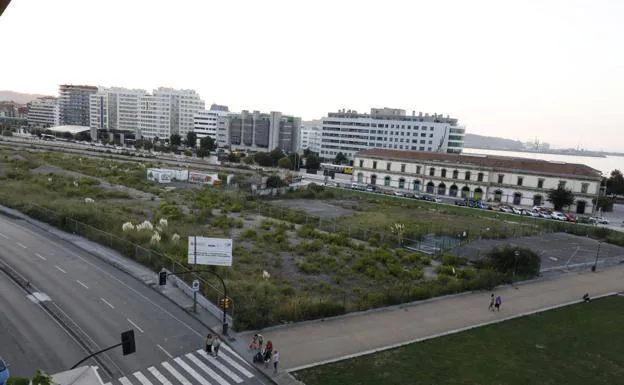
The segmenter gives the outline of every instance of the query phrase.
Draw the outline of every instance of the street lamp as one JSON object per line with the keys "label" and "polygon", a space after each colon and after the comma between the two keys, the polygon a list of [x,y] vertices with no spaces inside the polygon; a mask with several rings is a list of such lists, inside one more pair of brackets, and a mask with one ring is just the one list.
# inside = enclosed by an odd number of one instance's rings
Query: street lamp
{"label": "street lamp", "polygon": [[514,257],[515,257],[513,274],[512,279],[512,286],[515,281],[516,273],[518,258],[520,254],[519,250],[515,250],[514,253]]}
{"label": "street lamp", "polygon": [[595,261],[593,266],[592,267],[591,271],[594,272],[596,271],[598,259],[599,257],[599,255],[601,244],[603,242],[599,241],[598,244]]}

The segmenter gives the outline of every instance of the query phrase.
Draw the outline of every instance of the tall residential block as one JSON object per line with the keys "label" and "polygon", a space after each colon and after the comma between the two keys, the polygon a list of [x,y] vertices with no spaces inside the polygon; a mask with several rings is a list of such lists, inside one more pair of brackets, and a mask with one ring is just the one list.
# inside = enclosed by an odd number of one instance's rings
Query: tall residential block
{"label": "tall residential block", "polygon": [[59,125],[59,105],[57,97],[42,97],[28,103],[27,107],[28,109],[28,126],[32,128],[46,128]]}
{"label": "tall residential block", "polygon": [[98,91],[98,87],[83,85],[60,85],[59,90],[59,120],[61,125],[90,126],[90,96]]}
{"label": "tall residential block", "polygon": [[97,93],[90,96],[90,128],[95,129],[117,132],[118,131],[130,132],[136,135],[139,131],[139,110],[141,98],[148,93],[144,90],[136,89],[114,88],[108,88],[100,87]]}
{"label": "tall residential block", "polygon": [[195,114],[194,121],[194,131],[199,139],[209,136],[218,142],[217,133],[219,122],[219,120],[229,115],[229,108],[226,106],[212,104],[209,110],[200,111]]}

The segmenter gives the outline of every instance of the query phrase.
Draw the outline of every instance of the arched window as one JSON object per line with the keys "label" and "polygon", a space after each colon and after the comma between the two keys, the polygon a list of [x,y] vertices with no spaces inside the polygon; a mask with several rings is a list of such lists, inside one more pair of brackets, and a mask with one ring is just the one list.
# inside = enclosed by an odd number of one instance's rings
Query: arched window
{"label": "arched window", "polygon": [[384,186],[390,186],[391,182],[391,178],[390,176],[386,176],[384,179]]}
{"label": "arched window", "polygon": [[416,191],[420,191],[420,180],[414,180],[413,183],[413,190]]}
{"label": "arched window", "polygon": [[461,191],[461,197],[464,198],[468,198],[470,194],[470,188],[468,186],[464,186]]}
{"label": "arched window", "polygon": [[502,196],[503,192],[500,190],[496,190],[494,194],[494,201],[497,202],[501,202],[502,200]]}
{"label": "arched window", "polygon": [[513,195],[513,204],[516,205],[520,205],[522,200],[522,194],[518,192],[515,192]]}
{"label": "arched window", "polygon": [[433,182],[429,182],[426,187],[426,192],[431,194],[434,193],[435,187],[434,183]]}
{"label": "arched window", "polygon": [[357,174],[357,181],[360,185],[361,184],[364,182],[364,174],[360,172],[360,173]]}
{"label": "arched window", "polygon": [[456,197],[457,197],[458,193],[458,188],[457,186],[453,184],[449,189],[449,196]]}
{"label": "arched window", "polygon": [[476,200],[481,200],[483,195],[483,192],[481,188],[476,188],[473,193],[473,199]]}
{"label": "arched window", "polygon": [[376,185],[376,181],[377,177],[374,173],[373,175],[371,175],[370,181],[371,185]]}
{"label": "arched window", "polygon": [[543,202],[543,196],[538,194],[533,196],[533,206],[541,206]]}
{"label": "arched window", "polygon": [[446,187],[444,183],[440,183],[438,186],[437,194],[440,195],[445,195],[446,193]]}

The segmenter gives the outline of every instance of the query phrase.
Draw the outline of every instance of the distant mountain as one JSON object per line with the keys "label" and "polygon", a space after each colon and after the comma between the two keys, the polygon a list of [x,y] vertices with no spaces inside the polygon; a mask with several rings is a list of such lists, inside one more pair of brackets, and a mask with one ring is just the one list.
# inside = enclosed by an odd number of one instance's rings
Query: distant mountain
{"label": "distant mountain", "polygon": [[464,147],[469,148],[487,149],[506,150],[516,150],[520,151],[525,149],[525,145],[521,141],[515,140],[496,137],[485,136],[466,133],[464,140]]}
{"label": "distant mountain", "polygon": [[47,95],[31,94],[22,93],[11,91],[4,91],[0,90],[0,101],[12,101],[19,104],[25,104],[40,97],[46,96]]}

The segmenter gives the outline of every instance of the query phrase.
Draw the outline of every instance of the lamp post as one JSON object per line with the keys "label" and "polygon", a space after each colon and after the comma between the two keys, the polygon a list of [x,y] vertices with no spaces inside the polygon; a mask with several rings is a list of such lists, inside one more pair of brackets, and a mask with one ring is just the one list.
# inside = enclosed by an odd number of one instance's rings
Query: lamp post
{"label": "lamp post", "polygon": [[597,263],[598,261],[601,244],[603,242],[599,241],[598,244],[595,261],[593,266],[592,267],[592,272],[595,272],[597,267]]}
{"label": "lamp post", "polygon": [[520,254],[519,250],[515,250],[514,253],[514,257],[515,257],[513,274],[512,279],[512,286],[515,281],[516,273],[518,258]]}

